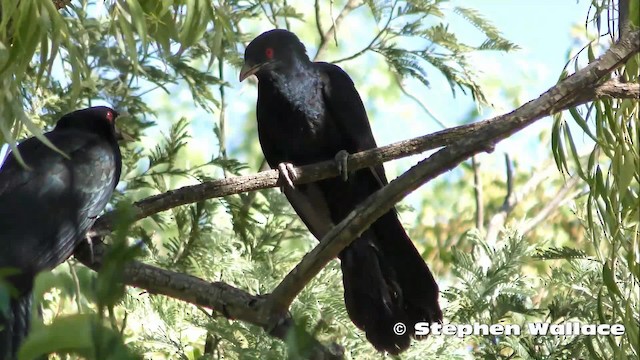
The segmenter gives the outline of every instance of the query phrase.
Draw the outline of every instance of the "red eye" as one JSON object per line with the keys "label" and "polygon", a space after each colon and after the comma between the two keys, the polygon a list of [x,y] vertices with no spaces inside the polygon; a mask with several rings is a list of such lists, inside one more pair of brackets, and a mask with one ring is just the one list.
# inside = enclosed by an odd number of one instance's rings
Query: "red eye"
{"label": "red eye", "polygon": [[109,111],[106,114],[106,119],[111,123],[112,123],[114,119],[114,115],[113,112]]}
{"label": "red eye", "polygon": [[272,48],[268,48],[265,50],[265,54],[268,59],[272,59],[274,55],[274,50]]}

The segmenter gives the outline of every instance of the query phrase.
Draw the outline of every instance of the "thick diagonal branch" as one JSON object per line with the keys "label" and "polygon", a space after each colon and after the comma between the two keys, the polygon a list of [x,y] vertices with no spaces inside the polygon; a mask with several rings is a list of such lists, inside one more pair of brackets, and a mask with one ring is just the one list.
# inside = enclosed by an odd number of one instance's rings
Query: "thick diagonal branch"
{"label": "thick diagonal branch", "polygon": [[[143,199],[134,204],[134,218],[138,220],[175,207],[204,200],[246,192],[281,186],[277,170],[269,170],[253,174],[210,181],[195,185],[187,186]],[[356,170],[372,166],[392,160],[413,155],[452,144],[457,140],[471,136],[486,129],[494,119],[455,127],[430,134],[398,142],[385,146],[349,155],[348,164],[349,169]],[[600,85],[590,84],[583,88],[575,90],[572,96],[571,102],[559,102],[553,112],[561,111],[593,100],[600,97],[633,98],[623,91],[629,91],[632,95],[640,92],[640,85],[621,83],[615,80],[611,80]],[[295,168],[299,177],[293,183],[302,184],[337,176],[338,171],[333,160],[322,162]],[[115,214],[110,211],[99,218],[92,230],[92,235],[105,235],[111,231]],[[578,96],[579,100],[575,100],[576,94],[587,94]]]}
{"label": "thick diagonal branch", "polygon": [[[123,278],[126,284],[147,290],[150,294],[158,294],[167,296],[193,304],[211,309],[228,318],[243,321],[260,327],[268,331],[274,337],[285,340],[288,333],[295,325],[290,316],[282,317],[277,327],[272,326],[260,312],[266,299],[264,296],[253,295],[223,282],[209,282],[193,276],[164,269],[132,260],[123,268]],[[93,238],[91,247],[87,242],[81,244],[75,251],[75,258],[91,269],[98,271],[102,265],[107,246],[97,238]],[[337,344],[330,344],[327,348],[309,335],[310,347],[309,359],[325,360],[341,359],[343,351]]]}
{"label": "thick diagonal branch", "polygon": [[[269,170],[249,175],[221,179],[184,187],[146,198],[134,204],[134,219],[138,220],[175,207],[199,201],[241,193],[280,186],[278,170]],[[452,128],[431,134],[399,142],[378,148],[350,155],[348,159],[348,167],[352,171],[371,166],[395,159],[421,153],[428,150],[448,145],[461,138],[467,137],[480,130],[487,124],[481,122]],[[294,184],[303,184],[337,176],[339,172],[333,160],[295,168],[298,175]],[[106,235],[112,230],[115,213],[109,212],[99,218],[92,230],[94,235]]]}

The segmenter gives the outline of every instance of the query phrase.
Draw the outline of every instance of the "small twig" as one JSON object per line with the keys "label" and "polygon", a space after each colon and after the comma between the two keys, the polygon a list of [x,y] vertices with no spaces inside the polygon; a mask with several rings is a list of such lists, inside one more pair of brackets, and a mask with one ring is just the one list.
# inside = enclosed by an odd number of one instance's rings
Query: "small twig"
{"label": "small twig", "polygon": [[[223,160],[227,160],[226,137],[226,125],[225,112],[226,108],[225,93],[224,70],[224,52],[221,51],[218,57],[218,76],[221,82],[219,87],[220,99],[220,103],[219,108],[220,112],[219,117],[219,155]],[[223,165],[223,174],[226,179],[229,175],[227,169]]]}
{"label": "small twig", "polygon": [[524,235],[532,230],[539,224],[553,214],[557,209],[568,201],[575,198],[579,194],[582,192],[578,191],[572,191],[578,183],[580,177],[576,176],[572,176],[562,187],[558,192],[559,193],[550,200],[534,217],[528,220],[519,229],[519,234]]}
{"label": "small twig", "polygon": [[[333,19],[333,17],[331,14],[332,21],[333,23],[331,27],[327,32],[323,34],[321,32],[320,46],[319,44],[318,50],[314,58],[314,61],[318,60],[323,58],[327,49],[330,39],[334,39],[337,47],[337,32],[338,28],[346,16],[348,16],[350,12],[364,4],[363,0],[349,0],[339,14],[337,18]],[[319,5],[317,0],[316,3],[316,21],[319,31],[321,31],[319,12]],[[330,6],[330,11],[332,8]]]}
{"label": "small twig", "polygon": [[503,154],[505,158],[506,180],[507,192],[503,203],[502,208],[510,210],[515,206],[515,200],[513,194],[513,186],[514,188],[513,179],[513,167],[508,153]]}
{"label": "small twig", "polygon": [[325,41],[325,34],[323,28],[322,29],[321,17],[320,0],[315,0],[314,6],[316,26],[320,37],[320,44],[324,43]]}
{"label": "small twig", "polygon": [[[589,88],[584,91],[578,92],[572,95],[570,102],[566,105],[573,107],[598,98],[608,97],[624,99],[636,99],[640,98],[640,84],[634,83],[623,83],[616,79],[611,79],[595,87]],[[637,49],[640,44],[636,44]]]}
{"label": "small twig", "polygon": [[621,99],[627,98],[628,99],[640,99],[640,84],[636,83],[625,83],[621,82],[617,79],[612,79],[597,87],[594,92],[597,98],[605,97],[609,97]]}
{"label": "small twig", "polygon": [[488,223],[485,239],[489,244],[495,244],[497,240],[499,232],[503,229],[505,223],[508,216],[511,212],[525,195],[531,193],[533,189],[556,172],[556,166],[550,166],[542,170],[536,170],[532,177],[523,185],[520,188],[518,192],[514,191],[513,178],[513,171],[512,164],[507,154],[505,154],[506,174],[506,182],[507,192],[501,208],[491,217]]}
{"label": "small twig", "polygon": [[396,0],[393,4],[387,21],[384,26],[376,35],[366,47],[355,53],[350,56],[336,60],[331,62],[335,64],[346,61],[351,60],[365,53],[366,51],[371,50],[378,40],[387,29],[394,17],[393,16],[394,9],[398,2],[398,0]]}
{"label": "small twig", "polygon": [[75,295],[75,299],[78,313],[82,313],[83,311],[81,296],[81,292],[79,278],[78,278],[76,270],[74,266],[71,262],[66,263],[68,264],[69,269],[72,279],[74,287]]}
{"label": "small twig", "polygon": [[480,166],[477,156],[472,156],[471,160],[472,164],[474,183],[474,194],[476,209],[475,219],[476,221],[476,227],[482,234],[484,230],[484,219],[483,196],[483,186],[479,168]]}
{"label": "small twig", "polygon": [[402,82],[401,76],[396,74],[395,79],[396,83],[403,94],[408,97],[412,100],[428,115],[440,126],[445,129],[447,128],[446,124],[437,117],[419,98],[408,92],[406,88]]}
{"label": "small twig", "polygon": [[[286,12],[283,17],[284,17],[285,25],[286,29],[288,30],[292,29],[291,28],[288,16],[286,16]],[[283,3],[284,7],[288,7],[288,3],[287,0],[284,0]]]}

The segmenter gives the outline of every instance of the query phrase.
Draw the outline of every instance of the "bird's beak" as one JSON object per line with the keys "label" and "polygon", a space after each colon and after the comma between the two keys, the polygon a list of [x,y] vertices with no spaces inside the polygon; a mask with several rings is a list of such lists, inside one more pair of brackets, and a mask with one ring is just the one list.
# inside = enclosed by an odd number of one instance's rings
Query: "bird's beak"
{"label": "bird's beak", "polygon": [[265,64],[259,64],[255,65],[249,62],[245,62],[242,68],[241,69],[239,77],[239,81],[241,82],[251,75],[253,75],[260,70],[260,68]]}
{"label": "bird's beak", "polygon": [[[125,132],[124,132],[116,126],[114,126],[116,140],[119,141],[132,142],[136,140],[133,136]],[[128,112],[122,112],[117,116],[116,121],[120,121],[131,116]]]}
{"label": "bird's beak", "polygon": [[117,141],[121,141],[130,142],[135,141],[135,138],[129,134],[120,130],[121,129],[116,128],[115,135]]}

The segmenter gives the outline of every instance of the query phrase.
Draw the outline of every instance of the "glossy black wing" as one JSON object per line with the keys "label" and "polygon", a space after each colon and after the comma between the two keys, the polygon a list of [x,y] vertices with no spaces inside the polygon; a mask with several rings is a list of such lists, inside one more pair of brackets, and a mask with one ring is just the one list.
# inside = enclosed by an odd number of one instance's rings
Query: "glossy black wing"
{"label": "glossy black wing", "polygon": [[[363,103],[361,98],[348,74],[339,67],[335,65],[323,62],[313,63],[320,72],[323,83],[323,94],[327,111],[349,141],[349,148],[344,149],[351,153],[371,149],[377,147]],[[387,185],[387,179],[382,165],[378,165],[370,169],[381,186]]]}
{"label": "glossy black wing", "polygon": [[46,133],[50,141],[65,153],[68,158],[49,148],[36,139],[29,139],[19,145],[21,153],[30,169],[24,169],[11,154],[0,170],[0,245],[3,249],[0,259],[0,267],[16,267],[34,274],[42,270],[54,267],[67,259],[108,202],[116,183],[116,155],[109,143],[95,135],[74,131]]}

